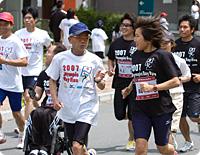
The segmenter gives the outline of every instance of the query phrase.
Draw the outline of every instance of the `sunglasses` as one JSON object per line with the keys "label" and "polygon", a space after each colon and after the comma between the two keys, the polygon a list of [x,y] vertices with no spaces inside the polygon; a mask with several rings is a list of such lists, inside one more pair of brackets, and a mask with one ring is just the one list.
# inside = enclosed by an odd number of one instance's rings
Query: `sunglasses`
{"label": "sunglasses", "polygon": [[70,37],[74,37],[76,40],[81,41],[82,40],[87,41],[88,40],[90,36],[77,36],[76,37],[75,35]]}
{"label": "sunglasses", "polygon": [[129,27],[134,26],[132,24],[124,23],[123,23],[119,26],[124,27]]}

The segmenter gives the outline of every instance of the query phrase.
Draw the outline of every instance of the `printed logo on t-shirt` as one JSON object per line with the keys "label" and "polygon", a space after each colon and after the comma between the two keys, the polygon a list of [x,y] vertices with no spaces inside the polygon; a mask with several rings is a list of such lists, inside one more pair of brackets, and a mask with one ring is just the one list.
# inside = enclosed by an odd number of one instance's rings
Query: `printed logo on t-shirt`
{"label": "printed logo on t-shirt", "polygon": [[137,47],[131,46],[129,53],[130,53],[130,56],[134,54],[134,53],[137,49]]}
{"label": "printed logo on t-shirt", "polygon": [[92,67],[84,66],[81,73],[81,77],[83,77],[82,82],[86,79],[87,80],[89,80],[88,77],[92,70]]}
{"label": "printed logo on t-shirt", "polygon": [[154,58],[148,58],[145,63],[146,69],[146,70],[150,70],[152,67],[153,61],[154,63]]}
{"label": "printed logo on t-shirt", "polygon": [[194,48],[190,47],[188,53],[189,57],[192,58],[196,55],[194,55],[196,48]]}
{"label": "printed logo on t-shirt", "polygon": [[7,59],[12,51],[12,47],[7,47],[6,46],[5,51],[4,53],[6,57]]}

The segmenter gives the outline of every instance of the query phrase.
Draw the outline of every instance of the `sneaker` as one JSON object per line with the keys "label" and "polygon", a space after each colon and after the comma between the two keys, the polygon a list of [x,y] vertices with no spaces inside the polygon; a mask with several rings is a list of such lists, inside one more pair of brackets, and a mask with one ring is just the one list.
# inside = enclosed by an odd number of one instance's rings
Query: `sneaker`
{"label": "sneaker", "polygon": [[19,130],[20,129],[16,128],[14,129],[14,133],[19,134]]}
{"label": "sneaker", "polygon": [[178,149],[178,145],[176,141],[175,137],[172,133],[172,144],[174,147],[176,151]]}
{"label": "sneaker", "polygon": [[35,149],[31,151],[29,155],[38,155],[39,151],[40,150]]}
{"label": "sneaker", "polygon": [[23,149],[24,145],[24,137],[19,138],[18,136],[19,142],[17,146],[17,149]]}
{"label": "sneaker", "polygon": [[133,141],[129,140],[127,143],[126,147],[125,148],[126,151],[130,151],[135,150],[135,141]]}
{"label": "sneaker", "polygon": [[199,153],[196,155],[200,155],[200,151]]}
{"label": "sneaker", "polygon": [[192,151],[194,149],[194,145],[193,142],[190,142],[186,141],[182,148],[181,147],[180,152],[185,152],[189,150],[190,151]]}
{"label": "sneaker", "polygon": [[48,155],[48,153],[46,151],[42,150],[39,151],[40,155]]}
{"label": "sneaker", "polygon": [[89,149],[88,151],[90,155],[96,155],[96,151],[93,149]]}
{"label": "sneaker", "polygon": [[2,144],[6,142],[5,134],[4,133],[0,131],[0,144]]}
{"label": "sneaker", "polygon": [[179,154],[175,151],[174,155],[178,155]]}

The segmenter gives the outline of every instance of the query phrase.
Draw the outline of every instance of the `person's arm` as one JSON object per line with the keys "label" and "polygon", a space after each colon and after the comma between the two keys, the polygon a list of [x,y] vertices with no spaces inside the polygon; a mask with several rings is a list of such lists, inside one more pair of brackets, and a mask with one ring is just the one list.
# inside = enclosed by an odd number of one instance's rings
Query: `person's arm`
{"label": "person's arm", "polygon": [[60,35],[60,42],[63,43],[63,30],[61,28]]}
{"label": "person's arm", "polygon": [[[180,82],[178,78],[179,77],[175,77],[167,81],[156,85],[156,86],[158,90],[159,91],[166,90],[176,87],[180,86]],[[141,84],[140,82],[140,87],[142,92],[149,92],[154,91],[153,87],[155,86],[153,85],[149,85],[148,83],[142,82]]]}
{"label": "person's arm", "polygon": [[200,74],[193,73],[192,76],[193,76],[193,80],[195,83],[199,83],[200,81]]}
{"label": "person's arm", "polygon": [[51,78],[50,77],[49,84],[50,91],[54,105],[53,108],[57,111],[61,109],[63,107],[64,107],[63,103],[62,102],[58,100],[57,95],[57,85],[56,80],[54,80]]}
{"label": "person's arm", "polygon": [[115,66],[114,60],[108,59],[108,74],[110,77],[114,75],[115,73],[114,64]]}
{"label": "person's arm", "polygon": [[130,94],[133,89],[133,82],[131,81],[128,87],[124,88],[121,92],[123,99],[124,99]]}
{"label": "person's arm", "polygon": [[107,40],[104,40],[104,44],[106,47]]}
{"label": "person's arm", "polygon": [[25,57],[20,59],[12,60],[7,59],[2,56],[0,58],[0,64],[4,64],[13,66],[18,67],[26,67],[28,64],[27,58]]}
{"label": "person's arm", "polygon": [[42,96],[44,91],[41,87],[37,86],[36,85],[35,92],[36,93],[33,99],[37,101],[39,101],[40,100]]}

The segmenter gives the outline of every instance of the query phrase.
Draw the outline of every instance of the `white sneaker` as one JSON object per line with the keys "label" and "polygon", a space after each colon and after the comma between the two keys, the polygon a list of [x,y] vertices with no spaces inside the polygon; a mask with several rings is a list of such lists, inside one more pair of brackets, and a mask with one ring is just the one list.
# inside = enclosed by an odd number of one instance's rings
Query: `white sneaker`
{"label": "white sneaker", "polygon": [[199,153],[196,155],[200,155],[200,151]]}
{"label": "white sneaker", "polygon": [[176,151],[178,149],[178,145],[175,138],[174,134],[172,134],[172,143]]}
{"label": "white sneaker", "polygon": [[18,146],[17,144],[17,149],[23,149],[24,145],[24,137],[20,137],[22,136],[18,137],[19,141]]}
{"label": "white sneaker", "polygon": [[4,133],[1,131],[0,132],[0,144],[2,144],[6,142],[6,138]]}
{"label": "white sneaker", "polygon": [[48,155],[48,153],[46,151],[42,150],[39,151],[40,155]]}
{"label": "white sneaker", "polygon": [[193,142],[190,142],[186,141],[183,146],[184,147],[180,148],[180,152],[192,151],[194,149],[194,145]]}
{"label": "white sneaker", "polygon": [[126,151],[131,151],[135,150],[135,141],[128,140],[127,144],[125,148]]}
{"label": "white sneaker", "polygon": [[96,155],[96,151],[93,149],[89,149],[88,151],[90,155]]}
{"label": "white sneaker", "polygon": [[40,150],[35,149],[31,151],[29,155],[38,155],[39,151]]}

